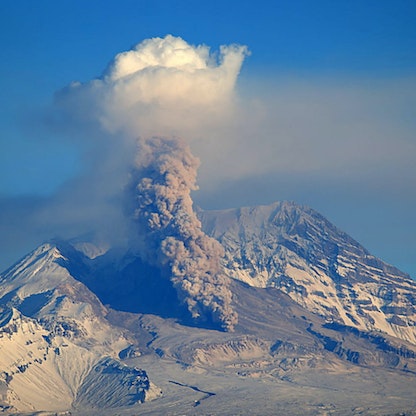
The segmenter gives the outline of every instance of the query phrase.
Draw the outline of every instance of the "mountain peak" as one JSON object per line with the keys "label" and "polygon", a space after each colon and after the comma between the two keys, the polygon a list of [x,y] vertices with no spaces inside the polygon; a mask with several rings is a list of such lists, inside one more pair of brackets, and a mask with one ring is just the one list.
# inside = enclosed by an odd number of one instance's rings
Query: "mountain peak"
{"label": "mountain peak", "polygon": [[[97,247],[88,241],[51,241],[41,245],[0,276],[0,392],[5,392],[0,408],[14,413],[41,410],[56,412],[74,410],[75,414],[107,414],[104,410],[124,406],[128,415],[139,412],[136,405],[160,397],[161,393],[149,378],[147,370],[164,392],[162,399],[145,405],[150,415],[171,412],[172,399],[182,414],[189,414],[189,396],[196,395],[190,407],[200,407],[206,414],[235,414],[235,408],[229,405],[243,400],[235,397],[235,391],[244,391],[244,412],[251,415],[258,410],[258,392],[268,395],[268,410],[263,414],[276,414],[277,405],[270,397],[275,397],[276,384],[292,397],[300,386],[318,400],[341,403],[322,386],[337,384],[339,391],[347,390],[357,398],[355,385],[363,386],[363,378],[372,394],[371,409],[376,409],[384,393],[373,393],[380,386],[379,375],[394,393],[389,392],[389,410],[397,410],[397,401],[409,396],[401,381],[409,389],[416,373],[416,287],[410,277],[373,256],[357,242],[312,209],[289,202],[277,202],[270,205],[215,211],[198,211],[202,232],[222,246],[219,268],[227,279],[230,292],[229,307],[240,317],[234,332],[224,332],[199,320],[192,320],[186,307],[179,299],[171,280],[133,251]],[[369,407],[369,395],[356,399]],[[316,408],[307,408],[304,414],[316,414]],[[344,407],[344,414],[354,414],[354,409]],[[202,380],[211,387],[198,387]],[[316,386],[310,386],[310,380],[318,380]],[[349,382],[338,374],[348,374]],[[215,307],[214,295],[209,303]]]}
{"label": "mountain peak", "polygon": [[333,225],[320,214],[308,207],[291,202],[277,202],[270,205],[233,209],[221,211],[203,211],[199,213],[205,232],[219,240],[225,249],[225,256],[223,263],[228,275],[255,287],[276,287],[286,293],[299,304],[312,311],[342,324],[367,330],[380,330],[407,340],[416,344],[416,290],[414,282],[408,275],[374,257],[356,241]]}

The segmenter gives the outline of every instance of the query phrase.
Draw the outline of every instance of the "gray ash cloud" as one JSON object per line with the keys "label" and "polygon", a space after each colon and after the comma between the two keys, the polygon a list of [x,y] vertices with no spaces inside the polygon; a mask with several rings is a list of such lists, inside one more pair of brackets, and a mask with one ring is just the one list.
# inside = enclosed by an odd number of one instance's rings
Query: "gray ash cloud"
{"label": "gray ash cloud", "polygon": [[170,280],[177,292],[179,300],[185,304],[195,320],[210,320],[221,325],[224,330],[232,331],[239,318],[232,307],[232,296],[229,286],[230,280],[222,271],[220,261],[224,253],[220,243],[203,232],[199,219],[193,209],[191,191],[196,189],[196,179],[199,160],[192,154],[188,145],[178,138],[167,138],[155,137],[138,141],[138,151],[127,192],[129,201],[127,211],[131,218],[133,225],[130,231],[131,244],[144,260],[160,268],[163,275]]}

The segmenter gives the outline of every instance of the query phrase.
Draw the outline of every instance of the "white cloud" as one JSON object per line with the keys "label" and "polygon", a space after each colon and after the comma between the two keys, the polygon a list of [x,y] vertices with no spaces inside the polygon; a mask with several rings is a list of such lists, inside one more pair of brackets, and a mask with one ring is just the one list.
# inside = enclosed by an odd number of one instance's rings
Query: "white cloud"
{"label": "white cloud", "polygon": [[177,135],[186,137],[190,140],[198,131],[227,118],[233,110],[234,88],[244,57],[248,52],[245,46],[234,45],[221,47],[217,60],[206,45],[193,46],[178,37],[168,35],[164,38],[156,38],[148,39],[140,43],[132,50],[118,54],[110,64],[101,79],[97,79],[84,84],[74,83],[60,93],[56,103],[67,112],[71,119],[85,120],[85,117],[99,122],[102,128],[108,132],[134,138],[156,135],[168,136]]}

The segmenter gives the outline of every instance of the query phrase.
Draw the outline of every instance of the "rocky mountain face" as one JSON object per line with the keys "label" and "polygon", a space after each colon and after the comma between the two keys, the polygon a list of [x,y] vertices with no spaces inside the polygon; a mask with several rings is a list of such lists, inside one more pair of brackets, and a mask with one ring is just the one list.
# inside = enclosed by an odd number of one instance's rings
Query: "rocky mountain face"
{"label": "rocky mountain face", "polygon": [[[86,286],[71,275],[70,269],[83,268],[80,252],[71,259],[64,256],[56,244],[48,243],[42,245],[0,276],[0,366],[3,395],[2,408],[23,411],[46,410],[65,410],[71,407],[75,399],[77,403],[101,404],[110,407],[142,401],[151,388],[145,372],[136,374],[133,370],[115,370],[111,373],[118,384],[123,383],[124,389],[101,376],[103,366],[109,369],[119,369],[117,353],[132,344],[127,332],[113,326],[105,318],[108,311],[99,300]],[[127,386],[135,391],[140,388],[140,394],[133,398],[126,395]],[[112,386],[108,394],[97,403],[97,397]]]}
{"label": "rocky mountain face", "polygon": [[267,206],[235,209],[223,211],[209,211],[200,213],[205,232],[219,240],[225,249],[223,264],[229,276],[255,287],[275,287],[287,294],[297,303],[310,311],[320,315],[331,321],[362,330],[372,330],[381,331],[416,344],[416,284],[408,275],[372,256],[367,250],[312,209],[287,202],[278,203]]}
{"label": "rocky mountain face", "polygon": [[238,320],[232,333],[199,319],[193,320],[188,308],[180,302],[171,281],[156,268],[132,252],[98,247],[89,242],[52,242],[44,244],[0,275],[0,409],[7,414],[63,414],[86,415],[139,414],[146,415],[175,414],[197,415],[354,414],[406,414],[416,407],[414,392],[416,385],[416,284],[410,277],[370,255],[364,248],[313,210],[283,201],[267,206],[222,211],[198,212],[204,231],[219,241],[224,249],[222,268],[232,295],[231,307]]}

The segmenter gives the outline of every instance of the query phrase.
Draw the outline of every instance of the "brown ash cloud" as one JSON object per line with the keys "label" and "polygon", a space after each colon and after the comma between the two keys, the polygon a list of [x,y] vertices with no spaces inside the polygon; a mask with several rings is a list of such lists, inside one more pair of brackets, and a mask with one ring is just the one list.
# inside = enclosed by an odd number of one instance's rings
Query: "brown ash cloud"
{"label": "brown ash cloud", "polygon": [[128,211],[133,223],[131,231],[132,244],[144,260],[160,269],[164,276],[169,278],[177,292],[179,300],[185,304],[194,319],[200,321],[212,321],[228,331],[232,331],[238,318],[232,307],[232,295],[229,287],[230,279],[222,272],[220,262],[223,255],[223,249],[219,242],[204,233],[193,207],[191,191],[197,189],[196,179],[199,160],[192,154],[188,145],[178,138],[168,138],[155,137],[138,141],[138,151],[128,190],[129,200]]}

